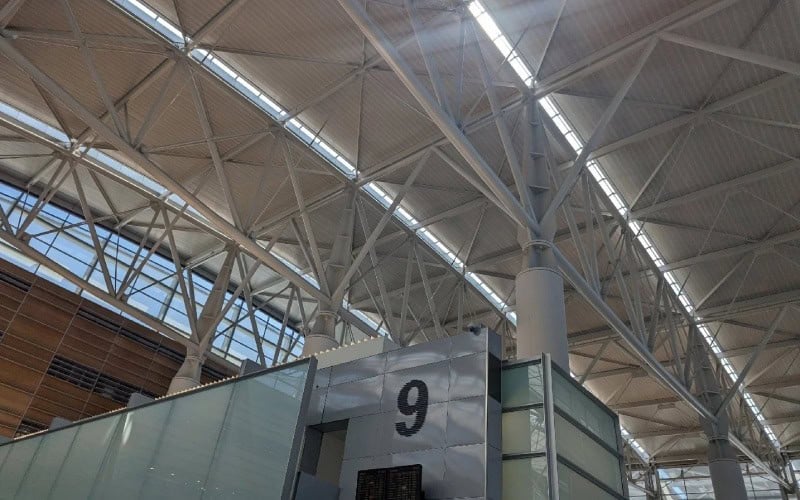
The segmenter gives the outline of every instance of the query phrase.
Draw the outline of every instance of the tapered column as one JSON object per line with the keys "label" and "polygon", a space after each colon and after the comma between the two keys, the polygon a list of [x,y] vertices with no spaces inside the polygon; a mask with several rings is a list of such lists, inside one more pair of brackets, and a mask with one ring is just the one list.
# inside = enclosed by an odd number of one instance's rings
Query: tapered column
{"label": "tapered column", "polygon": [[[745,500],[747,496],[744,480],[738,460],[736,451],[728,438],[729,432],[729,422],[727,412],[723,411],[718,416],[716,422],[700,417],[700,423],[708,440],[707,450],[709,471],[716,499]],[[722,401],[720,390],[710,359],[707,345],[699,332],[695,330],[691,333],[692,349],[692,362],[694,366],[695,383],[699,398],[710,408],[714,409],[718,408]]]}
{"label": "tapered column", "polygon": [[187,345],[186,349],[187,351],[184,361],[171,381],[168,389],[167,394],[172,394],[193,388],[200,385],[202,368],[204,360],[203,353],[200,352],[199,346],[191,345]]}
{"label": "tapered column", "polygon": [[[196,387],[200,385],[202,368],[206,358],[208,349],[212,341],[221,318],[221,314],[236,257],[236,250],[230,248],[221,267],[195,326],[192,339],[197,344],[187,344],[185,359],[170,383],[167,393],[171,394]],[[186,313],[193,315],[197,313],[194,306]]]}
{"label": "tapered column", "polygon": [[[327,283],[330,290],[337,289],[352,262],[352,246],[355,217],[355,193],[351,192],[348,197],[345,207],[341,213],[337,233],[325,273]],[[333,304],[328,300],[320,300],[318,312],[310,333],[305,339],[302,355],[308,355],[340,346],[335,337],[335,329],[337,314],[340,305]]]}
{"label": "tapered column", "polygon": [[[554,219],[541,227],[541,234],[534,234],[528,227],[519,229],[519,238],[523,253],[522,271],[516,276],[517,359],[529,358],[545,352],[550,353],[553,362],[565,370],[569,369],[568,349],[563,284],[563,279],[557,267],[552,248],[556,224]],[[533,98],[529,97],[524,109],[524,123],[526,130],[522,165],[530,197],[522,196],[523,201],[529,203],[533,214],[543,214],[549,205],[551,194],[547,160],[549,151],[545,131],[540,118],[541,109]]]}

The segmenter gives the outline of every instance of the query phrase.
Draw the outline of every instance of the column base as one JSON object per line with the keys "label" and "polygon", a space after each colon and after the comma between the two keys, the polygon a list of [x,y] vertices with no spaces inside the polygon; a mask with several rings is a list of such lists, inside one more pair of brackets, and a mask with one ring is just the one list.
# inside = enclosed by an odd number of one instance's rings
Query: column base
{"label": "column base", "polygon": [[709,471],[714,492],[715,498],[730,500],[745,500],[748,498],[739,463],[736,459],[717,459],[709,463]]}
{"label": "column base", "polygon": [[308,334],[305,338],[302,354],[302,356],[312,355],[327,350],[339,347],[339,342],[334,338],[328,335],[322,334]]}
{"label": "column base", "polygon": [[169,395],[181,392],[187,390],[192,389],[201,385],[200,381],[194,379],[190,377],[181,377],[176,376],[172,380],[168,389],[167,394]]}
{"label": "column base", "polygon": [[201,378],[202,362],[199,356],[194,354],[188,354],[170,383],[167,393],[169,395],[196,387],[201,385]]}
{"label": "column base", "polygon": [[549,353],[553,362],[565,370],[569,370],[569,363],[563,285],[563,278],[558,271],[543,267],[523,269],[516,277],[517,351],[517,359],[533,358],[544,352]]}

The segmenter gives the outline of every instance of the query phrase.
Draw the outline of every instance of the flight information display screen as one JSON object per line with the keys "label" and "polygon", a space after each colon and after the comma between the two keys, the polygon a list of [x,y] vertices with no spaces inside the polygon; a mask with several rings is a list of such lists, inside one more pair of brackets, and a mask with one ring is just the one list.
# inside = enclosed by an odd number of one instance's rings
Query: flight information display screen
{"label": "flight information display screen", "polygon": [[418,500],[423,498],[421,485],[422,477],[422,467],[419,463],[405,466],[363,470],[358,472],[356,500]]}

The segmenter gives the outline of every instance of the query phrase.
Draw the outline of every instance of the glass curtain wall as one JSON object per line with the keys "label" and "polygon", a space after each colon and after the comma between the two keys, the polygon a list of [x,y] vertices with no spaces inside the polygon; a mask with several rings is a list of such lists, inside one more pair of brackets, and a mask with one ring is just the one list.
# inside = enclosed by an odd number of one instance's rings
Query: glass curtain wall
{"label": "glass curtain wall", "polygon": [[[713,487],[707,465],[693,465],[684,467],[658,468],[664,498],[670,500],[691,500],[714,499]],[[768,477],[757,467],[747,463],[740,464],[743,475],[748,498],[764,500],[769,499],[779,500],[784,498],[780,486]],[[637,496],[631,495],[631,499],[645,497],[641,493]]]}
{"label": "glass curtain wall", "polygon": [[[80,277],[101,288],[106,286],[91,240],[91,235],[83,218],[49,202],[39,213],[26,232],[31,235],[30,246]],[[127,300],[128,304],[188,335],[190,330],[185,307],[173,262],[155,253],[147,262],[131,286]],[[237,364],[244,359],[258,360],[256,342],[249,319],[246,301],[240,297],[219,324],[212,349],[215,353]],[[258,331],[268,363],[277,351],[277,363],[294,359],[302,352],[303,338],[295,329],[287,325],[283,345],[276,351],[275,346],[278,341],[282,322],[259,308],[255,313]],[[138,248],[138,243],[96,224],[97,231],[114,285],[119,286],[126,275]],[[0,181],[0,204],[9,216],[9,223],[13,225],[21,223],[37,201],[38,197]],[[65,288],[82,295],[111,309],[115,309],[23,256],[0,241],[0,256],[30,271],[41,275]],[[183,271],[190,274],[196,302],[201,307],[205,302],[214,283],[191,271]]]}
{"label": "glass curtain wall", "polygon": [[[549,358],[505,365],[502,375],[503,500],[574,499],[614,499],[625,498],[621,442],[617,417],[586,391],[555,366],[546,367]],[[555,464],[559,491],[550,493],[549,482],[551,464]],[[548,460],[548,449],[556,454],[556,461]]]}

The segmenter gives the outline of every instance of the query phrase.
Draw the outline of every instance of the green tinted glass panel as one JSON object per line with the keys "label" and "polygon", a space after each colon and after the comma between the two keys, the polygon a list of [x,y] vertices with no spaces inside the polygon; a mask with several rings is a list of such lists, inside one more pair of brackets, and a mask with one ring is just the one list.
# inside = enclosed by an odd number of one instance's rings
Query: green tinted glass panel
{"label": "green tinted glass panel", "polygon": [[532,457],[534,458],[507,459],[503,461],[502,483],[502,500],[548,500],[547,462],[545,457]]}
{"label": "green tinted glass panel", "polygon": [[592,476],[618,492],[622,493],[621,475],[619,459],[591,438],[583,433],[560,415],[555,414],[556,440],[557,454],[566,458]]}
{"label": "green tinted glass panel", "polygon": [[226,417],[206,484],[203,499],[252,498],[263,498],[265,492],[283,483],[287,470],[287,458],[291,452],[292,441],[286,438],[293,435],[298,416],[298,404],[304,388],[306,366],[283,369],[278,376],[271,378],[252,378],[236,384],[232,402]]}
{"label": "green tinted glass panel", "polygon": [[36,459],[32,461],[18,494],[22,498],[48,498],[57,476],[52,472],[57,470],[67,455],[72,445],[78,429],[77,427],[69,427],[61,431],[48,434],[43,436],[40,447],[37,452]]}
{"label": "green tinted glass panel", "polygon": [[507,454],[545,452],[546,440],[543,409],[537,408],[532,409],[503,413],[502,418],[502,453]]}
{"label": "green tinted glass panel", "polygon": [[580,499],[603,500],[614,500],[617,498],[579,474],[578,472],[563,464],[558,463],[559,495],[560,499]]}
{"label": "green tinted glass panel", "polygon": [[111,459],[107,462],[102,475],[98,480],[97,490],[100,498],[140,498],[144,483],[158,473],[154,467],[158,450],[158,446],[162,439],[162,434],[167,431],[166,422],[174,402],[173,400],[167,400],[157,404],[143,407],[125,414],[121,420],[120,436],[109,449]]}
{"label": "green tinted glass panel", "polygon": [[11,448],[0,472],[0,498],[5,499],[9,499],[14,498],[22,482],[39,445],[40,439],[30,439],[3,446]]}
{"label": "green tinted glass panel", "polygon": [[236,498],[280,499],[287,482],[293,475],[290,470],[296,458],[296,430],[306,395],[306,385],[311,363],[304,361],[275,370],[168,398],[140,407],[107,415],[60,429],[0,445],[0,499],[39,500],[45,498],[159,499]]}
{"label": "green tinted glass panel", "polygon": [[[142,498],[199,498],[202,493],[218,437],[221,431],[226,409],[230,402],[233,389],[232,383],[210,390],[198,392],[189,397],[175,399],[166,426],[167,431],[163,433],[154,459],[151,465],[151,472],[142,489]],[[214,436],[210,439],[200,438],[200,436]]]}
{"label": "green tinted glass panel", "polygon": [[[93,488],[100,474],[108,449],[118,437],[117,430],[120,414],[113,415],[87,422],[76,427],[77,433],[66,457],[62,462],[53,486],[53,498],[90,498],[93,492]],[[49,437],[60,431],[43,435]]]}
{"label": "green tinted glass panel", "polygon": [[553,389],[555,406],[563,411],[592,432],[614,449],[618,449],[617,431],[615,420],[611,415],[596,402],[584,393],[570,381],[566,380],[559,372],[553,369]]}
{"label": "green tinted glass panel", "polygon": [[543,403],[543,385],[541,364],[535,364],[509,368],[502,371],[502,407],[507,408],[516,407],[531,404],[539,404]]}

